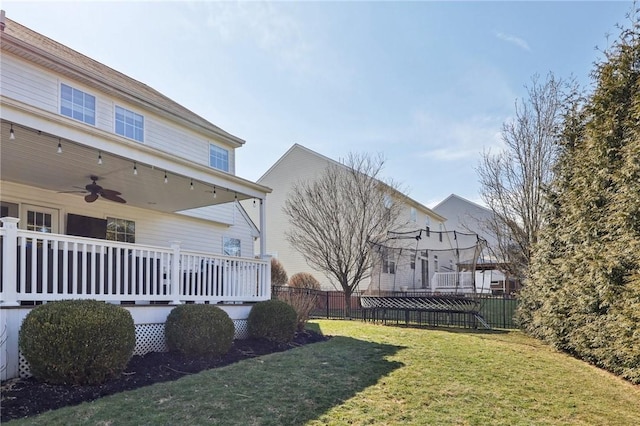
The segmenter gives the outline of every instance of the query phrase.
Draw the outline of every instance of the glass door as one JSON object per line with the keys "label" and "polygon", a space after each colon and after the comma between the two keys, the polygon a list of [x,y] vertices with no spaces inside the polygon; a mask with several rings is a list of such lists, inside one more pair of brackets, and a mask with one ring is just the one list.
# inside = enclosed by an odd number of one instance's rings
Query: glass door
{"label": "glass door", "polygon": [[38,206],[23,204],[21,221],[20,222],[21,228],[28,230],[49,233],[59,233],[59,210],[40,206]]}

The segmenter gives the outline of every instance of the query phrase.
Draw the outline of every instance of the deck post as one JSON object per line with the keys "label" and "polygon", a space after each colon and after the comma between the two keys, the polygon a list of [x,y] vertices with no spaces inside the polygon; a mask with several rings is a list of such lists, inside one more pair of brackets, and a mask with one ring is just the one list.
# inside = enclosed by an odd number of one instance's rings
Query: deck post
{"label": "deck post", "polygon": [[20,219],[11,217],[0,218],[5,231],[2,249],[3,250],[2,257],[3,266],[2,271],[2,291],[0,305],[5,306],[19,306],[17,299],[17,226]]}
{"label": "deck post", "polygon": [[172,304],[177,305],[181,304],[180,291],[180,281],[181,259],[181,241],[173,241],[170,243],[173,251],[172,257],[173,257],[171,264],[171,291],[173,299]]}

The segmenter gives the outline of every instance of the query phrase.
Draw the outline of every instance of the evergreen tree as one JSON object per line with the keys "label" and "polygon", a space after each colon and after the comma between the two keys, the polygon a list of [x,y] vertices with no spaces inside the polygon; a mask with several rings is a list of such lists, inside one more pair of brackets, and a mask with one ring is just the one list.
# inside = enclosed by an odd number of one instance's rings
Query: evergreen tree
{"label": "evergreen tree", "polygon": [[578,357],[640,384],[640,23],[636,12],[629,15],[630,28],[622,29],[619,37],[594,69],[595,90],[581,108],[576,107],[566,120],[555,181],[549,195],[550,208],[547,226],[542,233],[531,264],[531,281],[522,292],[518,318],[525,330]]}

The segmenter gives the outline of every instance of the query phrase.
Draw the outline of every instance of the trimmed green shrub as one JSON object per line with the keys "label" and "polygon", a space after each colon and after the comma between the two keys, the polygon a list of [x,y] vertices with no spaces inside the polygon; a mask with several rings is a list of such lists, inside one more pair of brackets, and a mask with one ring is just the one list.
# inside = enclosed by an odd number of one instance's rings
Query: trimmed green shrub
{"label": "trimmed green shrub", "polygon": [[252,309],[248,318],[248,331],[250,336],[256,338],[264,338],[281,343],[287,343],[293,340],[297,325],[297,315],[295,309],[285,302],[278,300],[268,300],[256,304]]}
{"label": "trimmed green shrub", "polygon": [[168,316],[165,325],[165,333],[167,345],[170,351],[176,351],[188,356],[213,355],[225,355],[232,346],[235,330],[233,322],[225,311],[213,305],[205,304],[189,304],[175,307]]}
{"label": "trimmed green shrub", "polygon": [[29,364],[32,375],[40,380],[55,384],[98,384],[117,376],[125,369],[135,347],[135,326],[130,313],[125,309],[118,306],[94,300],[66,300],[52,302],[38,306],[30,311],[23,322],[19,334],[19,347]]}

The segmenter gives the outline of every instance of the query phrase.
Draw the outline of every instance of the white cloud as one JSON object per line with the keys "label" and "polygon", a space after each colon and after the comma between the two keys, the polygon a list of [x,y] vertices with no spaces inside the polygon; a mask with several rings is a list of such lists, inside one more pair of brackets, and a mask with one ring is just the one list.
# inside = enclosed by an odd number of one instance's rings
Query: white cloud
{"label": "white cloud", "polygon": [[500,39],[509,43],[513,44],[522,49],[530,52],[531,49],[528,43],[523,39],[519,37],[513,35],[507,34],[500,32],[495,32],[495,36]]}
{"label": "white cloud", "polygon": [[313,47],[305,33],[302,23],[296,19],[292,13],[288,13],[281,4],[250,2],[206,2],[206,24],[208,28],[218,35],[219,39],[228,43],[238,43],[245,42],[254,43],[257,48],[279,59],[283,65],[296,68],[305,67],[312,55]]}
{"label": "white cloud", "polygon": [[503,118],[484,115],[476,115],[461,119],[454,119],[435,115],[420,110],[415,116],[415,121],[425,145],[429,148],[418,153],[419,157],[440,161],[452,161],[477,158],[486,149],[497,150],[502,149],[501,130]]}

